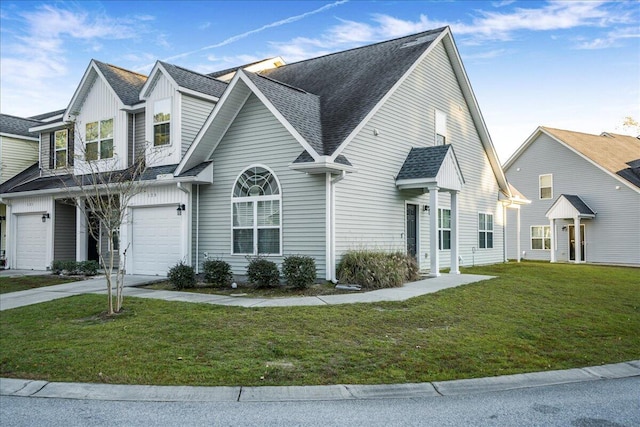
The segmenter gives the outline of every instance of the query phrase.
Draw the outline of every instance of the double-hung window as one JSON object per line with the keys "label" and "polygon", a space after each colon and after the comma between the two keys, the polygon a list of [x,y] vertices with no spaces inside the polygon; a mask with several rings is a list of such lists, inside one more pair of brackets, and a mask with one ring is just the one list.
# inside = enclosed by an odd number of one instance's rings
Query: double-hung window
{"label": "double-hung window", "polygon": [[113,143],[114,139],[113,128],[113,118],[109,119],[87,123],[85,129],[85,137],[86,141],[85,154],[85,159],[88,161],[111,158],[113,157]]}
{"label": "double-hung window", "polygon": [[277,179],[273,173],[265,168],[258,166],[247,168],[235,182],[232,200],[232,214],[233,244],[232,253],[257,255],[262,254],[281,254],[281,194]]}
{"label": "double-hung window", "polygon": [[171,99],[167,98],[154,102],[153,127],[153,146],[160,146],[169,145],[171,142],[171,127],[170,123],[171,119]]}
{"label": "double-hung window", "polygon": [[486,249],[493,248],[493,214],[485,213],[479,213],[478,218],[478,244],[480,249]]}
{"label": "double-hung window", "polygon": [[63,129],[61,130],[55,131],[54,137],[55,161],[55,169],[67,167],[68,143],[68,129]]}
{"label": "double-hung window", "polygon": [[547,250],[551,249],[551,231],[550,226],[531,226],[531,250]]}
{"label": "double-hung window", "polygon": [[451,250],[451,209],[442,209],[441,207],[438,211],[438,234],[439,250]]}
{"label": "double-hung window", "polygon": [[545,174],[539,176],[539,197],[541,200],[546,199],[553,199],[553,178],[552,174]]}
{"label": "double-hung window", "polygon": [[435,145],[445,145],[447,142],[447,116],[445,113],[435,109],[435,131],[436,135],[435,140]]}

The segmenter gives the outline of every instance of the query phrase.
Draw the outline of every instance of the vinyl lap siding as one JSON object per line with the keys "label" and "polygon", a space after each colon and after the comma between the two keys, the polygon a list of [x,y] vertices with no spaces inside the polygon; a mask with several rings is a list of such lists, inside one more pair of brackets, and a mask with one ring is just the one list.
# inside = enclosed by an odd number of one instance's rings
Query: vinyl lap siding
{"label": "vinyl lap siding", "polygon": [[[325,267],[325,175],[309,175],[291,170],[288,165],[302,152],[302,147],[253,94],[246,102],[213,154],[214,168],[213,185],[200,185],[199,216],[199,237],[197,229],[193,238],[193,248],[198,237],[198,260],[202,262],[204,252],[208,253],[210,259],[222,259],[230,263],[235,274],[245,275],[247,261],[244,255],[231,255],[231,196],[234,183],[239,174],[249,166],[259,164],[270,168],[277,176],[281,186],[282,202],[281,222],[283,229],[283,256],[297,254],[315,257],[318,277],[324,277]],[[269,258],[280,264],[283,257],[270,255]]]}
{"label": "vinyl lap siding", "polygon": [[145,112],[141,112],[136,114],[135,115],[134,143],[133,141],[135,153],[134,155],[136,159],[144,155],[145,149],[148,143],[149,143],[145,133],[145,116],[146,116]]}
{"label": "vinyl lap siding", "polygon": [[[586,262],[640,264],[640,194],[549,137],[542,133],[510,166],[506,173],[510,182],[532,201],[531,205],[523,207],[521,211],[521,252],[526,251],[524,259],[550,260],[550,250],[531,250],[530,225],[550,225],[545,213],[562,193],[578,195],[597,213],[595,219],[580,221],[585,224]],[[562,226],[572,224],[572,220],[556,220],[557,246],[556,257],[557,261],[568,261],[568,230],[562,230]],[[549,200],[540,200],[538,191],[539,175],[553,173],[553,198]],[[515,235],[515,221],[509,224],[509,234]],[[509,239],[513,250],[509,250],[510,258],[515,252],[515,246]]]}
{"label": "vinyl lap siding", "polygon": [[76,210],[75,206],[71,204],[67,204],[62,201],[55,201],[54,234],[54,249],[53,260],[76,260]]}
{"label": "vinyl lap siding", "polygon": [[205,121],[211,112],[215,104],[211,102],[184,95],[182,95],[182,114],[181,118],[182,122],[182,144],[181,155],[184,156],[184,155],[200,130]]}
{"label": "vinyl lap siding", "polygon": [[37,162],[38,156],[38,142],[17,139],[3,136],[0,140],[0,184],[21,172],[25,169]]}
{"label": "vinyl lap siding", "polygon": [[[337,185],[336,204],[337,253],[358,247],[378,248],[388,250],[405,249],[405,202],[429,204],[428,194],[417,196],[412,192],[396,190],[395,178],[411,148],[434,145],[435,135],[435,108],[447,114],[448,141],[453,146],[466,182],[459,195],[460,247],[461,265],[500,262],[503,258],[502,212],[497,200],[499,188],[443,45],[439,44],[402,84],[343,152],[358,170]],[[478,212],[494,213],[493,249],[478,249]],[[428,266],[429,238],[428,234],[429,214],[420,211],[421,266]],[[439,193],[439,206],[447,209],[450,205],[449,193]],[[440,267],[449,266],[449,251],[441,251]],[[374,137],[374,129],[378,129],[379,135]]]}

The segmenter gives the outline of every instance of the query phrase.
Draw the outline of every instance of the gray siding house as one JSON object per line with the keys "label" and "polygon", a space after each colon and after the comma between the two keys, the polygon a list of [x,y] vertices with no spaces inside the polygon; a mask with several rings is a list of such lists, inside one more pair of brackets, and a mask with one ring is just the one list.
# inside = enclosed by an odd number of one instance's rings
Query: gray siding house
{"label": "gray siding house", "polygon": [[[508,232],[509,240],[507,245],[509,258],[523,257],[529,259],[556,262],[583,262],[640,265],[640,138],[610,133],[596,135],[544,127],[539,127],[503,166],[510,182],[523,192],[533,203],[521,212],[520,247],[516,243],[517,230],[510,225]],[[509,224],[516,223],[509,218]]]}
{"label": "gray siding house", "polygon": [[[504,176],[449,28],[438,29],[291,64],[277,57],[206,75],[158,61],[148,77],[93,60],[61,120],[32,128],[41,135],[40,175],[6,189],[0,197],[9,201],[10,225],[18,237],[8,244],[12,268],[46,269],[55,258],[91,259],[98,252],[129,248],[121,266],[130,274],[163,274],[180,260],[199,269],[205,259],[224,259],[232,265],[235,274],[244,274],[248,257],[261,255],[280,263],[286,255],[301,254],[315,257],[319,278],[336,279],[336,267],[344,253],[352,248],[407,252],[416,257],[421,268],[436,277],[444,267],[458,274],[460,265],[502,262],[506,259],[506,212],[523,201]],[[127,223],[120,229],[118,242],[90,240],[81,202],[71,209],[66,202],[73,195],[60,183],[69,182],[69,164],[75,174],[83,174],[83,165],[115,164],[124,169],[142,155],[146,158],[145,190],[127,203]],[[20,234],[37,229],[28,248],[20,241]],[[89,159],[77,154],[87,152],[87,144],[96,144]]]}

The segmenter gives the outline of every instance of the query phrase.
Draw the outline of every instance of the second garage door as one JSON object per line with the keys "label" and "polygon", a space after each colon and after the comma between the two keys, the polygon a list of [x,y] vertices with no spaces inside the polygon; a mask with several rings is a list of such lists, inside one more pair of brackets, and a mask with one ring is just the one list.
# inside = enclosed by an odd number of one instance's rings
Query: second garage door
{"label": "second garage door", "polygon": [[42,214],[28,214],[24,215],[16,215],[17,226],[16,253],[16,269],[46,270],[46,223],[42,223]]}
{"label": "second garage door", "polygon": [[165,276],[170,268],[181,261],[181,221],[182,217],[177,215],[174,206],[164,207],[135,208],[132,212],[133,217],[132,230],[132,260],[133,274],[140,274]]}

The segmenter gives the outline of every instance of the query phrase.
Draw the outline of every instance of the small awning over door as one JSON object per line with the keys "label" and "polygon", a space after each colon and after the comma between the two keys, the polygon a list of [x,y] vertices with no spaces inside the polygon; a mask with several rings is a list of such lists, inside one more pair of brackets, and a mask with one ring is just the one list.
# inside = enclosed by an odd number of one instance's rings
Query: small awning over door
{"label": "small awning over door", "polygon": [[579,196],[573,195],[561,194],[558,198],[545,214],[548,219],[562,219],[575,218],[588,219],[595,218],[596,214]]}
{"label": "small awning over door", "polygon": [[439,145],[437,146],[412,148],[407,157],[396,178],[396,185],[400,190],[411,189],[425,189],[425,191],[430,187],[436,186],[443,191],[460,191],[464,183],[464,179],[452,146],[450,145]]}

